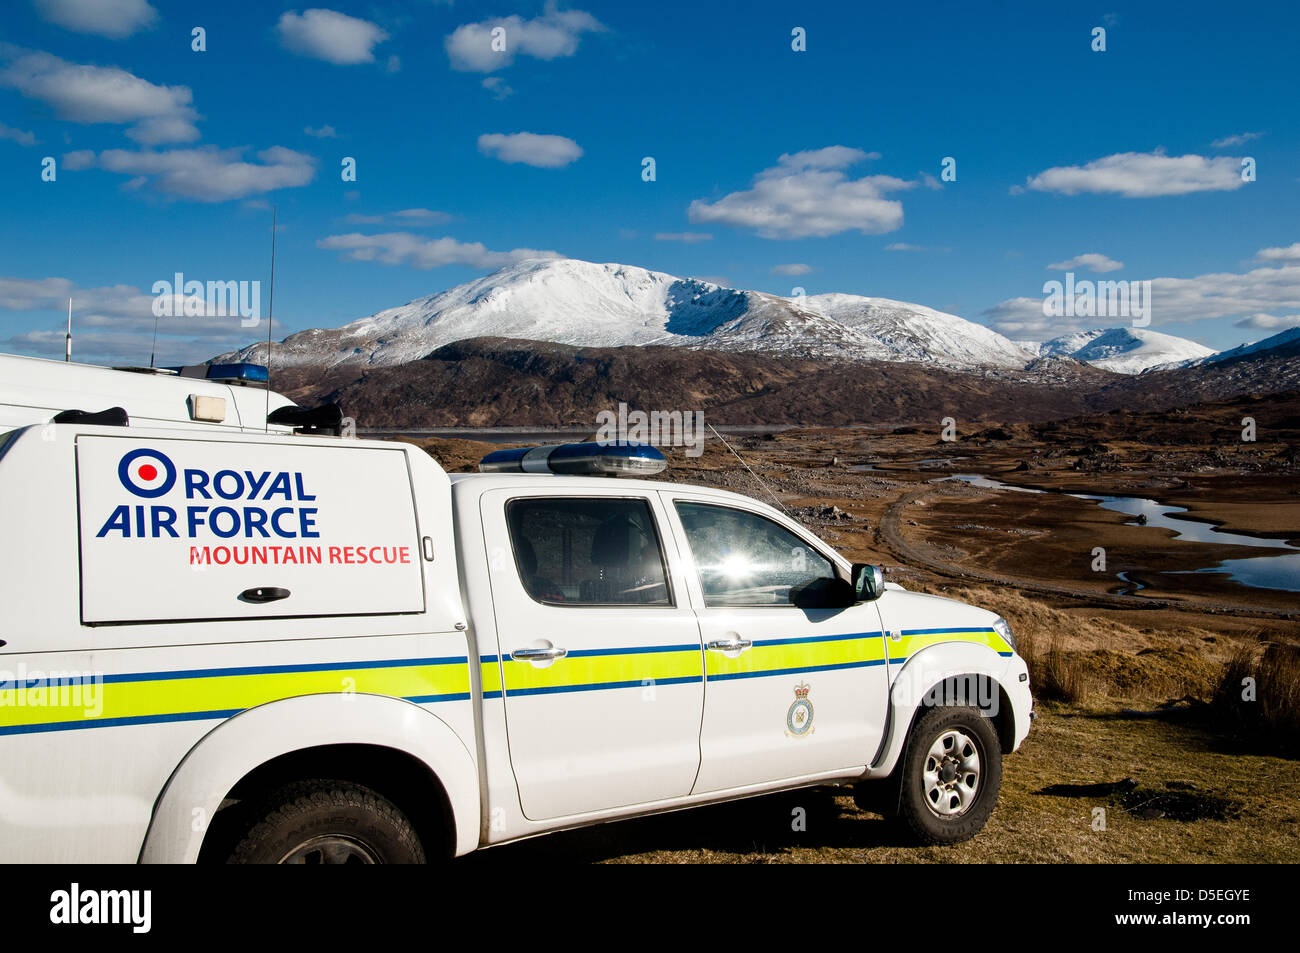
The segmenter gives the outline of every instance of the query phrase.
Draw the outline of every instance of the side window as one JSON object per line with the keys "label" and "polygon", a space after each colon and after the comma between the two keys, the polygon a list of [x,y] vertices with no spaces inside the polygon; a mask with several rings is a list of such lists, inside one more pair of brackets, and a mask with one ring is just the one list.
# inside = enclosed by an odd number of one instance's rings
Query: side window
{"label": "side window", "polygon": [[593,498],[520,498],[507,503],[506,514],[517,571],[527,593],[538,602],[562,605],[671,605],[662,550],[649,502],[643,499]]}
{"label": "side window", "polygon": [[773,521],[756,514],[723,506],[677,501],[676,508],[685,530],[708,606],[802,605],[804,593],[810,595],[823,589],[837,577],[832,563],[797,536]]}

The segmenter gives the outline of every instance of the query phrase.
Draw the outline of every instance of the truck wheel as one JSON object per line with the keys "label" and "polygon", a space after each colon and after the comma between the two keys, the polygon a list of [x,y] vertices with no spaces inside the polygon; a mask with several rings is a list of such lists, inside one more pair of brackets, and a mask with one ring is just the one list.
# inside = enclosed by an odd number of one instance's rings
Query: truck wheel
{"label": "truck wheel", "polygon": [[425,862],[425,854],[412,824],[394,804],[371,789],[349,782],[320,780],[290,784],[271,793],[252,814],[253,822],[228,859],[228,863],[261,864],[394,864]]}
{"label": "truck wheel", "polygon": [[973,838],[985,825],[996,804],[1002,771],[1000,743],[990,721],[973,708],[944,706],[927,709],[915,722],[900,764],[899,818],[922,844],[953,844]]}

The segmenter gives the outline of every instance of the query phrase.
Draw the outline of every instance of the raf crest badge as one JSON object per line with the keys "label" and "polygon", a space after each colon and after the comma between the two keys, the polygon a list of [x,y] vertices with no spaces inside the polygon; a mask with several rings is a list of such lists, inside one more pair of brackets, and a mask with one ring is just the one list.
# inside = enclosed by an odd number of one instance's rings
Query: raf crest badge
{"label": "raf crest badge", "polygon": [[793,737],[802,737],[813,733],[814,708],[808,698],[810,686],[805,683],[801,683],[794,688],[795,700],[788,709],[786,735]]}

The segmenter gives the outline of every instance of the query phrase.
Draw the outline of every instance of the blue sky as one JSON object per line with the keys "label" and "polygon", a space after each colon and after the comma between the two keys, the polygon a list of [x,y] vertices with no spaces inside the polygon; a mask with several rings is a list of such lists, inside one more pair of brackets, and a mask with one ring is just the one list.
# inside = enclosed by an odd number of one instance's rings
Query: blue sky
{"label": "blue sky", "polygon": [[[522,256],[544,253],[624,263],[781,294],[840,291],[920,302],[1031,340],[1123,319],[1043,318],[1043,283],[1052,279],[1153,281],[1151,327],[1222,349],[1300,323],[1300,132],[1294,46],[1300,15],[1289,3],[1227,12],[1220,4],[939,3],[888,10],[865,4],[599,4],[328,0],[328,9],[273,2],[182,3],[165,0],[11,0],[0,14],[0,174],[5,185],[0,237],[0,350],[61,357],[65,300],[73,296],[78,360],[147,364],[154,324],[152,286],[180,271],[188,280],[261,281],[261,313],[267,312],[271,203],[278,207],[274,334],[335,325],[453,286]],[[198,361],[266,334],[231,316],[161,318],[158,362]],[[341,180],[343,158],[356,159],[356,181]],[[956,181],[941,181],[945,156],[956,159]],[[496,26],[505,28],[506,52],[490,48]],[[643,157],[655,158],[655,181],[642,180]],[[806,50],[792,50],[794,28],[805,30]],[[194,27],[203,28],[206,50],[192,50]],[[1105,29],[1105,51],[1094,51],[1094,28]],[[1254,181],[1242,180],[1242,159],[1253,159]],[[54,181],[42,179],[46,156],[54,160]]]}

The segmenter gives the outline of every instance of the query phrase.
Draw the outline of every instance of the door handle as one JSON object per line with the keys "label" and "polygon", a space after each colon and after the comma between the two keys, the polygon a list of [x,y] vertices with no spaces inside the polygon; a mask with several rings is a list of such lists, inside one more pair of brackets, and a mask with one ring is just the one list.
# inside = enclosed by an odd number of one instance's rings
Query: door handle
{"label": "door handle", "polygon": [[516,660],[523,661],[542,661],[553,660],[565,657],[568,650],[560,647],[552,647],[550,648],[527,648],[512,650],[511,657]]}
{"label": "door handle", "polygon": [[726,640],[716,640],[707,643],[707,648],[711,650],[722,651],[740,651],[751,648],[753,644],[751,640],[742,639],[737,637]]}
{"label": "door handle", "polygon": [[245,590],[237,597],[242,601],[257,603],[266,603],[281,600],[289,597],[291,593],[287,589],[276,587],[259,587]]}

